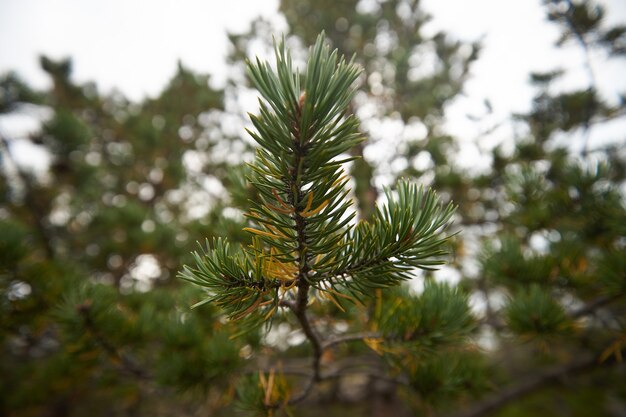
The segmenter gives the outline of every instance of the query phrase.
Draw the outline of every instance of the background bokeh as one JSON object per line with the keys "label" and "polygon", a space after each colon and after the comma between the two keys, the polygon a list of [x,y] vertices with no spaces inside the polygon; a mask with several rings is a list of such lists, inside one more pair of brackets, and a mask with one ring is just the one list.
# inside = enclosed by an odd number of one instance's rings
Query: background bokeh
{"label": "background bokeh", "polygon": [[[626,412],[623,355],[626,344],[626,212],[624,195],[626,172],[626,7],[622,1],[580,2],[548,0],[541,2],[369,0],[288,0],[261,2],[110,2],[10,0],[0,4],[0,416],[232,415],[243,408],[236,392],[249,375],[278,362],[288,369],[306,370],[309,349],[296,322],[280,315],[270,330],[262,327],[232,339],[241,329],[211,304],[190,310],[205,294],[175,278],[201,240],[227,236],[235,245],[248,244],[246,210],[255,193],[245,181],[246,163],[253,159],[255,144],[244,131],[259,104],[245,72],[245,58],[272,58],[272,39],[284,35],[300,69],[316,36],[324,29],[330,43],[365,69],[350,109],[358,116],[365,141],[352,154],[361,158],[346,165],[359,219],[369,220],[377,203],[384,203],[382,189],[402,176],[435,189],[443,200],[458,204],[449,264],[435,272],[420,272],[403,288],[344,311],[320,301],[310,308],[318,326],[330,335],[395,325],[393,310],[377,310],[378,303],[405,305],[403,327],[421,323],[422,338],[408,347],[410,362],[394,362],[364,343],[338,348],[324,366],[351,366],[360,359],[369,365],[325,383],[296,411],[296,415],[458,415],[621,416]],[[448,282],[441,304],[429,305],[425,282]],[[468,298],[472,316],[454,326],[455,311],[470,314],[459,306],[461,292]],[[380,369],[406,378],[401,386],[371,375]]]}

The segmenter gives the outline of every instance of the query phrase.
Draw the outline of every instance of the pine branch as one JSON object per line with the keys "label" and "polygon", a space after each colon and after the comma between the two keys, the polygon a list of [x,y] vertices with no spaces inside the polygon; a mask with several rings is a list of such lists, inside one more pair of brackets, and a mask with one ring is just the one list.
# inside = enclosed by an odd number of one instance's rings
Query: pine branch
{"label": "pine branch", "polygon": [[363,332],[359,333],[349,334],[334,337],[323,342],[323,351],[339,344],[355,341],[363,341],[367,339],[372,339],[384,337],[381,333],[377,332]]}
{"label": "pine branch", "polygon": [[122,370],[126,373],[141,380],[150,380],[154,378],[144,369],[139,366],[135,361],[123,354],[101,334],[93,320],[91,312],[91,302],[84,302],[76,307],[77,311],[81,316],[86,329],[90,333],[97,345],[101,347],[103,351],[107,354],[113,363],[119,363]]}
{"label": "pine branch", "polygon": [[[332,369],[320,374],[316,382],[314,375],[309,366],[301,363],[296,365],[288,363],[284,364],[282,360],[279,365],[265,366],[244,370],[241,374],[250,375],[254,375],[260,372],[267,374],[278,371],[280,374],[300,377],[306,380],[304,386],[299,394],[289,399],[288,404],[293,405],[301,402],[308,397],[316,383],[321,382],[334,380],[356,376],[364,376],[370,379],[383,381],[398,385],[409,385],[407,378],[403,376],[391,376],[385,373],[383,366],[385,363],[380,356],[370,357],[371,360],[366,357],[350,357],[333,363]],[[280,404],[275,404],[274,408],[278,408]]]}
{"label": "pine branch", "polygon": [[386,192],[388,203],[381,209],[377,209],[371,222],[360,222],[354,230],[350,232],[342,243],[341,252],[337,255],[341,261],[332,269],[324,273],[323,278],[330,281],[338,278],[351,289],[367,294],[373,289],[397,285],[401,281],[413,278],[411,273],[415,268],[431,270],[445,262],[440,258],[448,253],[443,248],[449,237],[442,236],[456,208],[451,203],[443,208],[433,190],[425,190],[405,181],[399,181],[398,186],[398,194],[397,199],[388,188]]}
{"label": "pine branch", "polygon": [[560,13],[560,17],[563,19],[566,26],[572,33],[582,49],[584,56],[584,63],[588,79],[588,90],[589,94],[585,104],[585,119],[583,125],[583,141],[582,156],[585,157],[589,155],[589,143],[591,135],[591,120],[596,110],[597,104],[595,100],[593,92],[598,90],[598,85],[596,75],[594,69],[590,46],[585,34],[579,28],[575,19],[576,8],[580,7],[584,8],[588,7],[585,3],[576,5],[570,0],[566,0],[567,8],[565,12]]}
{"label": "pine branch", "polygon": [[[372,295],[372,289],[393,286],[410,277],[415,268],[430,270],[443,263],[441,258],[447,238],[444,233],[454,212],[452,204],[443,207],[435,193],[401,180],[397,185],[397,195],[387,189],[388,204],[377,211],[370,223],[362,222],[354,228],[351,222],[356,213],[348,211],[352,203],[348,196],[348,177],[342,168],[343,164],[355,158],[342,156],[363,140],[359,133],[357,119],[348,113],[348,106],[355,92],[353,85],[361,71],[354,64],[339,58],[337,50],[331,52],[321,35],[311,50],[304,78],[292,68],[292,61],[283,41],[276,45],[276,68],[258,60],[248,65],[248,73],[262,96],[259,115],[250,115],[254,130],[248,132],[259,145],[248,180],[257,191],[258,199],[252,202],[247,216],[255,226],[243,229],[252,234],[252,244],[239,252],[231,251],[228,242],[218,238],[202,254],[194,253],[195,267],[185,266],[179,277],[208,290],[207,298],[199,304],[210,302],[218,304],[232,320],[253,316],[259,318],[255,323],[267,322],[278,308],[288,308],[294,315],[312,349],[311,374],[299,394],[287,401],[291,405],[305,399],[317,383],[331,376],[323,374],[321,361],[324,351],[340,343],[365,339],[378,333],[347,335],[325,340],[318,334],[308,314],[309,297],[312,289],[340,307],[337,297],[355,300],[344,292]],[[271,383],[268,377],[263,400],[264,407],[276,408],[280,405],[272,402]],[[250,393],[251,404],[257,397]]]}
{"label": "pine branch", "polygon": [[[615,294],[600,296],[590,301],[581,307],[572,311],[568,315],[569,319],[575,320],[595,313],[599,309],[608,305],[622,298],[626,295],[625,293],[617,293]],[[481,321],[480,325],[488,325],[497,331],[501,331],[507,328],[506,324],[497,316],[493,315],[491,316],[487,316]]]}
{"label": "pine branch", "polygon": [[[595,370],[615,363],[615,358],[610,358],[602,362],[599,355],[590,355],[586,357],[566,364],[553,367],[546,370],[536,375],[531,376],[490,396],[459,413],[450,415],[450,417],[480,417],[489,415],[509,404],[550,385],[558,383],[564,379]],[[626,347],[622,347],[621,354],[626,353]]]}
{"label": "pine branch", "polygon": [[592,300],[582,307],[578,309],[571,313],[571,317],[575,319],[583,317],[595,313],[598,309],[603,307],[609,304],[622,298],[626,294],[622,293],[618,293],[610,295],[600,296]]}
{"label": "pine branch", "polygon": [[294,305],[293,311],[306,337],[311,344],[313,351],[312,367],[313,371],[312,379],[314,382],[319,380],[321,371],[320,364],[323,351],[322,344],[319,337],[314,331],[306,313],[306,308],[308,301],[308,295],[309,284],[304,280],[298,284],[298,303]]}
{"label": "pine branch", "polygon": [[34,215],[33,224],[36,226],[35,229],[48,259],[54,259],[56,255],[55,249],[52,244],[53,238],[50,228],[45,222],[47,215],[45,208],[41,206],[38,200],[33,197],[34,192],[32,182],[28,175],[24,171],[15,161],[11,153],[8,140],[2,135],[0,135],[0,164],[3,158],[10,162],[11,167],[12,167],[17,178],[24,188],[24,197],[28,206],[32,211]]}

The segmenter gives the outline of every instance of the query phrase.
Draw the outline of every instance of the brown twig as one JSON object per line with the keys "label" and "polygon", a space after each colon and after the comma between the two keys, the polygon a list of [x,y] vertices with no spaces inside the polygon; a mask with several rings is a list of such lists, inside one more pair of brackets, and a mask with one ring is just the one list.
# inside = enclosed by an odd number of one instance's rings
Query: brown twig
{"label": "brown twig", "polygon": [[378,332],[362,332],[360,333],[348,334],[340,336],[335,337],[327,340],[322,343],[322,349],[325,350],[342,343],[354,341],[362,341],[366,339],[375,338],[379,338],[383,336]]}
{"label": "brown twig", "polygon": [[[578,319],[594,313],[599,309],[613,302],[618,300],[626,295],[626,293],[618,293],[610,295],[600,296],[592,300],[583,306],[571,312],[568,316],[573,320]],[[491,326],[494,330],[501,331],[506,328],[506,324],[501,319],[494,315],[487,315],[479,324],[484,325]]]}
{"label": "brown twig", "polygon": [[[480,417],[488,415],[493,412],[540,389],[553,384],[558,383],[565,378],[573,376],[615,363],[615,359],[609,359],[605,361],[599,361],[599,355],[590,355],[576,361],[547,369],[537,375],[531,376],[492,395],[457,414],[451,415],[454,417]],[[621,350],[621,352],[626,352],[626,347]]]}
{"label": "brown twig", "polygon": [[92,303],[88,300],[76,306],[76,311],[80,314],[87,330],[91,335],[98,346],[100,346],[114,363],[119,363],[122,370],[126,373],[141,380],[150,380],[152,378],[147,371],[139,366],[135,361],[124,355],[102,335],[93,320],[91,312]]}
{"label": "brown twig", "polygon": [[576,310],[571,313],[571,317],[575,319],[583,317],[587,315],[592,314],[598,309],[607,305],[621,298],[626,294],[622,293],[617,293],[611,295],[601,296],[596,298],[588,303],[582,307]]}
{"label": "brown twig", "polygon": [[575,6],[571,0],[567,0],[568,9],[564,14],[565,19],[567,24],[582,48],[585,60],[585,67],[587,71],[588,79],[588,88],[589,96],[586,102],[585,111],[585,120],[583,124],[583,130],[584,140],[582,154],[583,158],[588,155],[591,130],[591,119],[595,110],[596,103],[592,93],[597,90],[597,82],[593,66],[589,44],[583,33],[579,31],[573,16],[574,12]]}
{"label": "brown twig", "polygon": [[55,256],[55,251],[52,242],[52,236],[48,227],[45,222],[47,214],[39,202],[34,198],[33,191],[33,186],[29,177],[16,162],[13,157],[10,150],[9,142],[4,136],[0,135],[0,163],[3,157],[10,163],[14,170],[15,175],[24,188],[24,198],[26,203],[33,213],[33,223],[35,226],[35,230],[39,237],[44,248],[47,258],[52,260]]}

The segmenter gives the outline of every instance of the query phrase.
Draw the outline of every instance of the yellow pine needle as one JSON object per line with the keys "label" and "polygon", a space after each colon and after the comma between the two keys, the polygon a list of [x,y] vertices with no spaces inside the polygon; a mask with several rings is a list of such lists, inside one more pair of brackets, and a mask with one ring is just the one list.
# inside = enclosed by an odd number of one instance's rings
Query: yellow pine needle
{"label": "yellow pine needle", "polygon": [[291,279],[291,276],[296,273],[298,269],[295,265],[291,264],[288,264],[277,261],[276,266],[285,274],[289,276],[289,279]]}
{"label": "yellow pine needle", "polygon": [[383,351],[382,344],[384,339],[380,338],[366,338],[362,340],[364,341],[364,343],[371,349],[379,355],[382,355]]}
{"label": "yellow pine needle", "polygon": [[[272,260],[271,253],[269,259],[265,258],[262,259],[262,275],[265,276],[269,276],[271,275],[272,267]],[[257,256],[255,256],[255,261],[258,262],[258,260],[259,260]]]}
{"label": "yellow pine needle", "polygon": [[351,301],[355,303],[356,304],[358,304],[358,301],[354,298],[353,297],[346,294],[343,294],[331,288],[329,288],[325,290],[335,295],[340,297]]}
{"label": "yellow pine needle", "polygon": [[266,275],[270,278],[273,279],[277,279],[282,282],[283,280],[283,276],[281,272],[277,270],[275,266],[273,264],[270,269],[268,271]]}
{"label": "yellow pine needle", "polygon": [[271,231],[277,235],[281,236],[285,238],[288,238],[288,236],[286,235],[274,226],[272,225],[267,224],[266,227],[268,227]]}
{"label": "yellow pine needle", "polygon": [[264,320],[268,320],[269,318],[273,316],[273,315],[276,311],[277,310],[277,306],[273,306],[264,317]]}
{"label": "yellow pine needle", "polygon": [[276,206],[266,203],[265,205],[272,210],[283,214],[290,214],[294,212],[295,210],[292,208],[285,208],[287,209],[280,208]]}
{"label": "yellow pine needle", "polygon": [[269,259],[264,259],[263,266],[263,275],[266,277],[273,278],[274,270],[273,262],[273,258],[270,257]]}
{"label": "yellow pine needle", "polygon": [[265,260],[264,267],[264,274],[271,278],[277,279],[281,281],[287,281],[292,280],[292,275],[297,271],[296,267],[290,264],[286,264],[276,260],[272,256],[274,252],[272,249],[271,253],[270,258]]}
{"label": "yellow pine needle", "polygon": [[274,385],[274,379],[275,373],[274,369],[271,369],[269,373],[269,374],[266,385],[265,390],[264,404],[267,406],[271,406],[272,393]]}
{"label": "yellow pine needle", "polygon": [[263,297],[258,297],[253,303],[252,305],[251,305],[245,310],[233,317],[233,320],[238,320],[255,310],[261,304],[262,298]]}
{"label": "yellow pine needle", "polygon": [[325,291],[321,291],[321,296],[328,300],[329,300],[343,312],[347,311],[342,307],[338,301],[332,294]]}
{"label": "yellow pine needle", "polygon": [[266,276],[273,279],[277,279],[282,282],[288,281],[292,280],[292,276],[294,272],[281,262],[271,258],[268,262]]}
{"label": "yellow pine needle", "polygon": [[307,212],[311,207],[313,199],[313,192],[309,192],[307,198],[307,203],[305,207],[301,212],[302,213]]}
{"label": "yellow pine needle", "polygon": [[283,283],[281,288],[283,289],[284,293],[286,293],[293,288],[294,288],[297,283],[298,282],[294,279],[293,278],[289,285],[285,286],[285,283],[290,281],[283,282]]}
{"label": "yellow pine needle", "polygon": [[[279,363],[278,373],[277,380],[277,387],[282,389],[283,401],[283,405],[287,405],[290,398],[290,394],[289,387],[286,382],[282,367],[282,364]],[[289,410],[285,410],[288,417],[295,417]]]}
{"label": "yellow pine needle", "polygon": [[332,183],[331,188],[336,186],[340,184],[344,180],[348,178],[349,177],[345,174],[344,174]]}
{"label": "yellow pine needle", "polygon": [[259,304],[259,307],[263,307],[269,305],[273,303],[273,300],[269,300],[265,301]]}
{"label": "yellow pine needle", "polygon": [[333,296],[341,297],[342,298],[350,301],[356,305],[360,306],[364,305],[357,299],[349,295],[345,294],[342,293],[335,290],[330,286],[323,288],[323,291],[328,293],[333,294]]}
{"label": "yellow pine needle", "polygon": [[250,218],[258,219],[261,219],[261,217],[258,213],[250,211],[250,212],[247,213],[243,215]]}
{"label": "yellow pine needle", "polygon": [[265,376],[263,372],[261,371],[259,371],[259,386],[264,390],[266,389],[267,385],[267,381]]}
{"label": "yellow pine needle", "polygon": [[306,217],[310,217],[317,214],[325,208],[330,202],[331,201],[327,199],[315,209],[314,210],[306,211],[301,212],[300,215],[306,218]]}
{"label": "yellow pine needle", "polygon": [[254,234],[259,235],[265,236],[273,238],[282,239],[282,237],[278,235],[268,232],[252,228],[247,227],[242,229],[244,230]]}
{"label": "yellow pine needle", "polygon": [[622,352],[621,352],[624,342],[626,342],[626,336],[625,336],[611,343],[607,349],[603,351],[598,360],[599,363],[602,363],[607,360],[610,356],[614,355],[617,362],[621,363],[623,361]]}
{"label": "yellow pine needle", "polygon": [[275,197],[281,206],[285,208],[286,209],[290,209],[293,213],[294,209],[283,200],[282,199],[278,193],[277,190],[273,189],[272,188],[272,193]]}
{"label": "yellow pine needle", "polygon": [[280,281],[284,284],[284,283],[292,281],[292,274],[280,269],[276,269],[271,272],[271,277]]}

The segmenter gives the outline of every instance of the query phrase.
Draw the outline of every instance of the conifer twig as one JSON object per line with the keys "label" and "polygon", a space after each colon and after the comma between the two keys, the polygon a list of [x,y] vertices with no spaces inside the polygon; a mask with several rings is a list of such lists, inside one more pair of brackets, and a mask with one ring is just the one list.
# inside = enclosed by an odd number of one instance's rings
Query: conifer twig
{"label": "conifer twig", "polygon": [[265,388],[263,407],[277,408],[284,404],[294,404],[306,398],[317,383],[338,375],[322,372],[322,356],[326,350],[340,343],[377,337],[381,334],[366,332],[325,339],[320,336],[308,314],[310,294],[313,289],[340,307],[335,296],[355,301],[361,295],[371,295],[374,289],[392,287],[412,277],[413,268],[431,270],[444,263],[441,258],[448,238],[444,233],[456,208],[451,204],[444,206],[434,192],[402,180],[397,182],[397,190],[386,189],[388,203],[375,211],[370,222],[350,223],[357,214],[350,211],[348,180],[342,165],[356,158],[344,156],[361,141],[356,117],[349,112],[349,104],[355,92],[354,84],[361,71],[352,61],[348,62],[324,43],[324,36],[320,35],[311,52],[305,75],[293,70],[292,61],[283,41],[276,46],[276,68],[258,60],[248,65],[248,74],[264,99],[260,101],[260,115],[250,115],[254,130],[247,131],[259,145],[248,180],[258,192],[247,216],[255,225],[243,229],[252,234],[252,243],[242,251],[233,254],[226,239],[218,238],[201,253],[193,253],[196,266],[185,266],[180,277],[207,290],[207,298],[199,303],[214,302],[233,320],[256,316],[250,323],[256,324],[270,320],[277,308],[288,308],[295,317],[311,349],[311,373],[297,396],[269,401],[269,388]]}
{"label": "conifer twig", "polygon": [[91,302],[88,300],[75,307],[77,311],[80,315],[88,332],[91,334],[95,341],[106,353],[113,362],[119,362],[120,365],[123,371],[141,380],[148,380],[152,379],[148,372],[135,363],[135,361],[122,354],[122,353],[101,334],[93,320],[91,312]]}
{"label": "conifer twig", "polygon": [[382,337],[382,334],[378,332],[359,332],[361,333],[356,333],[339,336],[329,339],[324,342],[322,346],[324,350],[339,344],[347,342],[356,341],[363,341],[364,339],[377,338]]}
{"label": "conifer twig", "polygon": [[38,200],[33,197],[33,188],[31,180],[28,176],[15,160],[11,152],[8,140],[4,136],[0,134],[0,168],[4,158],[9,161],[19,182],[21,182],[24,188],[24,197],[26,202],[33,212],[35,216],[33,223],[37,226],[35,229],[40,239],[48,259],[54,259],[56,253],[51,241],[53,241],[50,229],[45,223],[46,215]]}
{"label": "conifer twig", "polygon": [[[604,361],[600,361],[600,355],[590,355],[580,359],[566,364],[560,365],[547,369],[539,374],[530,376],[518,383],[510,386],[499,391],[459,413],[451,415],[450,417],[479,417],[486,416],[519,399],[552,384],[558,383],[565,378],[578,375],[595,369],[613,364],[615,361],[614,357],[608,359]],[[626,353],[626,346],[621,349],[620,353]]]}
{"label": "conifer twig", "polygon": [[[622,293],[616,293],[616,294],[601,296],[594,299],[582,307],[572,312],[571,317],[577,319],[593,313],[598,309],[607,305],[621,298],[626,294]],[[626,279],[626,277],[623,278]]]}

